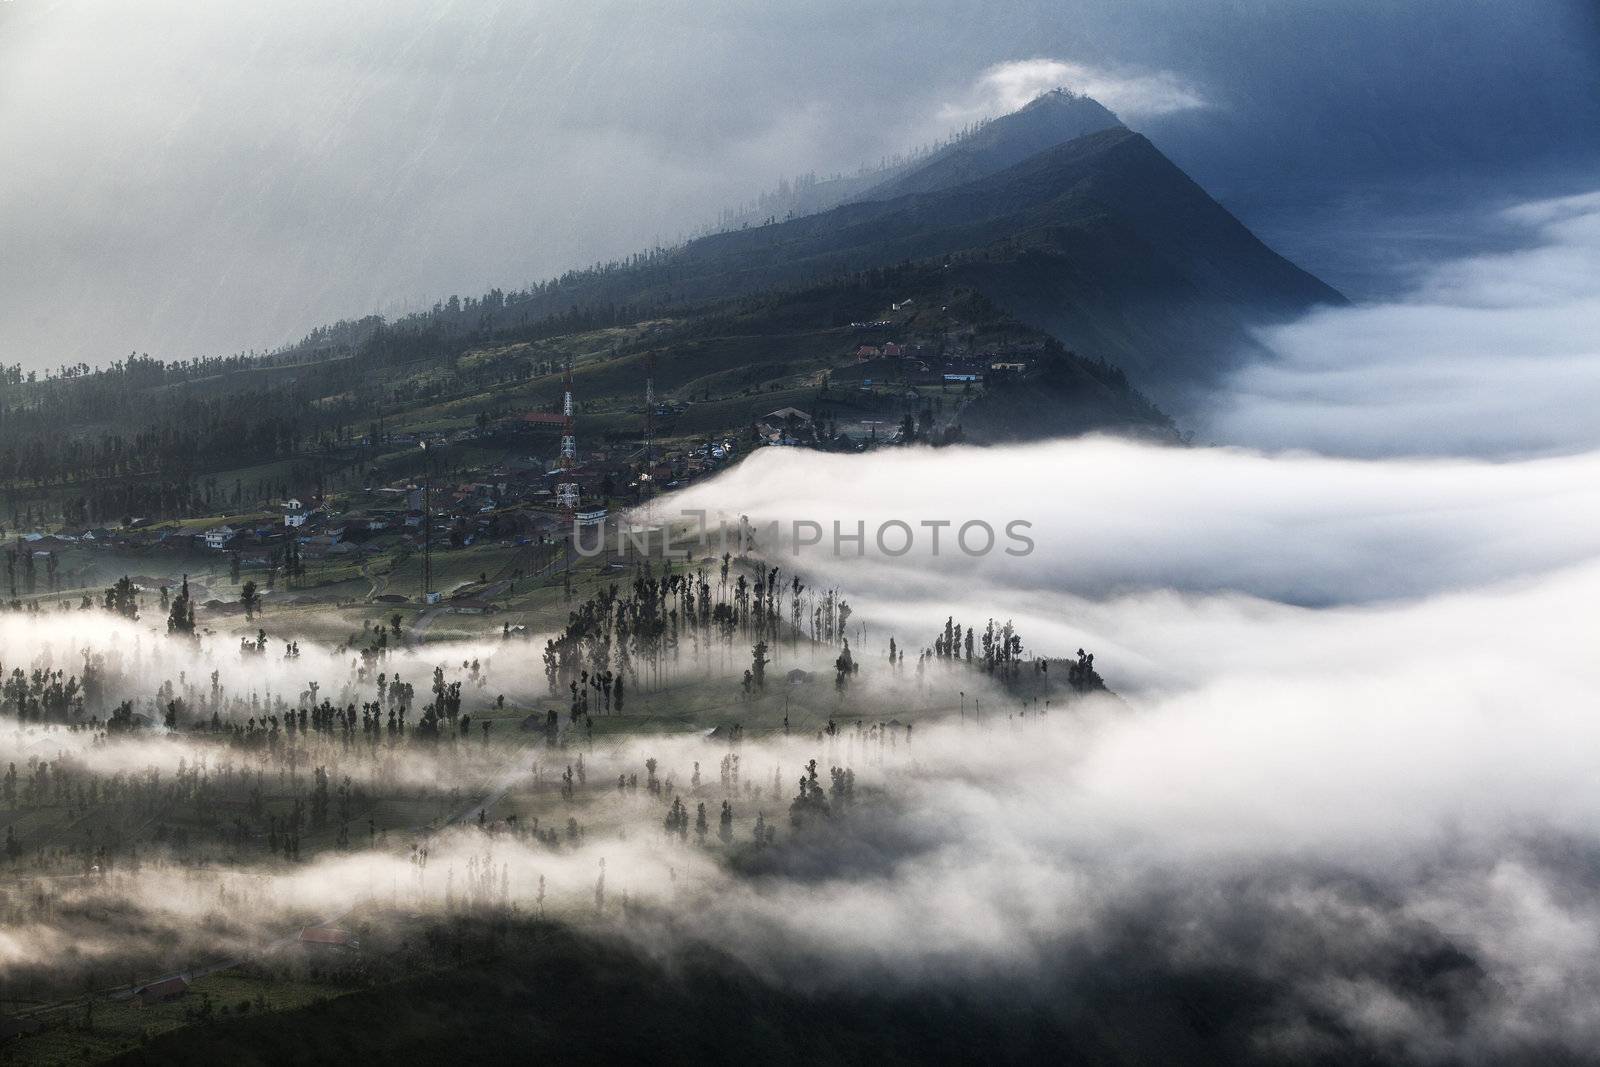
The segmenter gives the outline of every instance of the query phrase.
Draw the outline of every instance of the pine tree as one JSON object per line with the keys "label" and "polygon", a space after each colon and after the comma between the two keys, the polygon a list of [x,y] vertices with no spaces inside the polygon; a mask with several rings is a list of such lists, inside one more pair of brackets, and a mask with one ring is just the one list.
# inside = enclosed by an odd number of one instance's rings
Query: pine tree
{"label": "pine tree", "polygon": [[185,574],[179,594],[172,602],[168,617],[168,633],[174,635],[192,637],[195,630],[194,610],[186,576]]}

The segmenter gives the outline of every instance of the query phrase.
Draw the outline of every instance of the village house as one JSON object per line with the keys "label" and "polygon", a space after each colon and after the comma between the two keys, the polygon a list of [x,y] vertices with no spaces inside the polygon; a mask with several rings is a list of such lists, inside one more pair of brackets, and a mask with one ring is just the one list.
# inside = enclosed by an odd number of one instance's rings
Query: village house
{"label": "village house", "polygon": [[195,546],[196,542],[204,544],[203,531],[194,526],[180,526],[174,529],[161,531],[158,535],[157,542],[165,548],[180,548],[187,549]]}
{"label": "village house", "polygon": [[356,535],[381,532],[390,528],[394,521],[392,516],[361,512],[354,512],[343,516],[340,526],[346,539]]}
{"label": "village house", "polygon": [[345,544],[342,540],[341,531],[333,531],[299,539],[303,555],[308,558],[319,559],[324,558],[330,554],[339,554],[353,551],[355,546]]}
{"label": "village house", "polygon": [[798,445],[813,438],[813,420],[810,415],[794,407],[784,407],[764,415],[755,428],[761,439],[768,445]]}
{"label": "village house", "polygon": [[790,406],[771,411],[763,417],[762,421],[775,425],[780,425],[792,421],[804,424],[810,424],[812,420],[811,416],[797,408]]}
{"label": "village house", "polygon": [[983,366],[967,360],[953,360],[945,363],[941,371],[942,380],[947,383],[973,383],[981,381],[982,377]]}
{"label": "village house", "polygon": [[172,1001],[189,993],[189,982],[182,976],[174,976],[143,986],[136,990],[133,996],[133,1002],[140,1007],[145,1007]]}

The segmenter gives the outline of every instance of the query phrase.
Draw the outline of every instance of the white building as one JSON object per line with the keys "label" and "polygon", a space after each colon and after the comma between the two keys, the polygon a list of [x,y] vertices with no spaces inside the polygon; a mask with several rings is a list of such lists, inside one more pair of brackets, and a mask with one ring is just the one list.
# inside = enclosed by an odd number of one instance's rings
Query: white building
{"label": "white building", "polygon": [[225,525],[208,529],[204,534],[204,539],[208,548],[218,550],[225,549],[228,544],[236,535],[236,531],[230,526]]}
{"label": "white building", "polygon": [[300,508],[296,508],[285,512],[284,519],[285,526],[291,528],[298,528],[304,526],[309,516],[309,512]]}

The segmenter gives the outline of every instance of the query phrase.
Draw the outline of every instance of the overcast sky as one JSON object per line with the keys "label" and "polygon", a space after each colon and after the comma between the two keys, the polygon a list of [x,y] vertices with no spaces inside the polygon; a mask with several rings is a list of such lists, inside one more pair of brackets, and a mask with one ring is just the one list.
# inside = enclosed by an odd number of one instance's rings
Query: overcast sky
{"label": "overcast sky", "polygon": [[925,141],[1061,81],[1096,94],[1214,188],[1245,203],[1261,189],[1463,168],[1557,169],[1598,139],[1594,16],[1563,0],[1539,3],[1238,0],[1210,6],[1170,0],[767,4],[354,0],[344,3],[19,0],[0,4],[0,359],[36,367],[105,362],[135,349],[170,359],[270,347],[340,316],[414,309],[450,293],[509,287],[684,234],[787,174],[845,168]]}

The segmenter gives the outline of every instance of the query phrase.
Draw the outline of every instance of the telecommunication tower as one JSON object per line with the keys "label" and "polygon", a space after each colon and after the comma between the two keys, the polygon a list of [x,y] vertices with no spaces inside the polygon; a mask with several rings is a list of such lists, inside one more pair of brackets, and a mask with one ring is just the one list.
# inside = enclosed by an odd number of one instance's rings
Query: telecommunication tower
{"label": "telecommunication tower", "polygon": [[645,461],[647,468],[654,464],[654,452],[655,414],[656,404],[653,386],[653,375],[655,367],[655,353],[652,349],[644,356],[645,378]]}
{"label": "telecommunication tower", "polygon": [[577,451],[574,422],[574,407],[572,387],[572,369],[570,359],[566,365],[564,381],[563,416],[563,426],[560,449],[560,456],[564,466],[570,466],[576,462]]}

